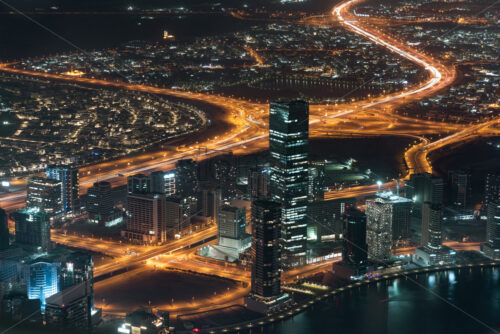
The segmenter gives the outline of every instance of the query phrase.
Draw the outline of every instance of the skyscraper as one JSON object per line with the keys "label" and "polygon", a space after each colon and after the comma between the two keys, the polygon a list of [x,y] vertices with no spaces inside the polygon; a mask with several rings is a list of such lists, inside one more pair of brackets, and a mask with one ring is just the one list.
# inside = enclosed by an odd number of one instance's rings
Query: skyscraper
{"label": "skyscraper", "polygon": [[471,192],[471,184],[470,180],[471,176],[469,172],[460,170],[451,172],[452,192],[453,197],[452,199],[454,204],[461,209],[465,210],[469,204]]}
{"label": "skyscraper", "polygon": [[151,191],[152,193],[163,194],[165,193],[165,173],[161,171],[154,171],[149,175],[151,187]]}
{"label": "skyscraper", "polygon": [[114,206],[111,189],[111,184],[108,182],[103,181],[92,184],[94,185],[88,189],[87,200],[87,204],[86,206],[89,217],[90,220],[103,225],[112,217],[114,212],[113,207]]}
{"label": "skyscraper", "polygon": [[442,245],[442,212],[440,204],[434,204],[426,201],[423,206],[422,225],[422,246],[416,249],[413,258],[416,263],[425,266],[453,263],[455,258],[455,251],[448,247]]}
{"label": "skyscraper", "polygon": [[176,193],[176,177],[175,172],[168,172],[163,175],[164,183],[164,192],[167,198],[175,195]]}
{"label": "skyscraper", "polygon": [[283,245],[284,265],[289,266],[302,265],[306,263],[307,220],[306,221],[308,197],[308,141],[309,119],[309,107],[307,103],[302,101],[293,101],[289,102],[271,102],[270,106],[269,129],[270,169],[270,181],[269,188],[271,199],[282,205],[282,212],[281,216],[282,224],[281,241]]}
{"label": "skyscraper", "polygon": [[178,160],[175,166],[176,183],[177,194],[182,197],[186,197],[195,196],[198,190],[198,164],[194,160],[190,159]]}
{"label": "skyscraper", "polygon": [[27,288],[28,292],[28,299],[39,299],[41,302],[42,312],[44,312],[47,298],[55,294],[59,291],[59,276],[60,264],[58,263],[37,262],[27,266],[26,269],[28,272],[26,276],[28,279],[28,284]]}
{"label": "skyscraper", "polygon": [[315,163],[309,166],[309,173],[308,194],[309,202],[320,201],[324,199],[324,189],[325,175],[324,164]]}
{"label": "skyscraper", "polygon": [[422,229],[421,246],[427,246],[429,245],[434,248],[439,248],[441,245],[441,232],[442,210],[440,204],[434,204],[430,202],[426,202],[423,204],[422,217]]}
{"label": "skyscraper", "polygon": [[219,209],[217,222],[218,228],[218,235],[219,245],[231,247],[235,248],[239,248],[239,242],[245,234],[246,220],[246,211],[245,207],[239,208],[227,205],[224,205]]}
{"label": "skyscraper", "polygon": [[146,193],[150,193],[152,192],[151,181],[151,177],[147,175],[143,174],[136,174],[128,177],[127,178],[127,190],[129,194]]}
{"label": "skyscraper", "polygon": [[412,174],[406,188],[406,197],[413,200],[413,216],[418,218],[422,217],[422,207],[423,203],[428,202],[439,205],[443,204],[443,196],[444,188],[443,179],[436,177],[429,173],[422,173],[420,174]]}
{"label": "skyscraper", "polygon": [[165,214],[166,218],[166,228],[170,231],[177,233],[189,227],[191,222],[191,211],[189,200],[184,198],[177,196],[166,198]]}
{"label": "skyscraper", "polygon": [[487,227],[486,244],[482,245],[482,250],[487,257],[496,261],[500,261],[500,203],[490,202],[488,206]]}
{"label": "skyscraper", "polygon": [[9,247],[9,243],[10,235],[8,225],[8,220],[6,212],[2,209],[0,207],[0,251],[3,250],[7,249]]}
{"label": "skyscraper", "polygon": [[266,169],[264,170],[256,168],[253,168],[248,170],[248,194],[250,195],[250,199],[253,200],[266,198],[268,194],[268,187],[269,171]]}
{"label": "skyscraper", "polygon": [[61,182],[61,196],[63,212],[72,213],[78,212],[80,208],[79,195],[79,181],[78,168],[71,167],[67,166],[55,166],[49,167],[46,171],[46,178],[51,179],[57,180]]}
{"label": "skyscraper", "polygon": [[281,213],[281,206],[277,203],[265,200],[257,200],[252,203],[252,255],[253,259],[252,270],[252,281],[251,285],[252,293],[257,296],[263,298],[272,298],[280,295],[280,248],[279,241],[281,225],[280,219]]}
{"label": "skyscraper", "polygon": [[29,208],[38,208],[48,213],[51,219],[55,219],[59,218],[63,211],[62,204],[62,185],[61,181],[39,177],[30,177],[27,182],[27,187],[26,206]]}
{"label": "skyscraper", "polygon": [[358,266],[366,262],[368,249],[366,242],[366,214],[357,209],[349,206],[344,212],[342,216],[344,223],[344,235],[343,250],[342,254],[344,262]]}
{"label": "skyscraper", "polygon": [[236,188],[237,172],[234,158],[232,154],[226,154],[215,158],[213,164],[213,178],[217,186],[221,189],[221,194],[223,200],[228,200],[234,199],[237,190]]}
{"label": "skyscraper", "polygon": [[127,220],[127,231],[122,231],[122,235],[127,239],[142,243],[158,243],[165,242],[167,238],[166,231],[166,217],[165,208],[166,202],[163,194],[141,193],[127,195],[127,209],[128,213]]}
{"label": "skyscraper", "polygon": [[489,203],[493,202],[495,203],[499,203],[500,201],[500,175],[496,173],[488,173],[488,174],[485,181],[485,196],[484,201],[485,207],[487,207]]}
{"label": "skyscraper", "polygon": [[14,212],[13,216],[15,221],[15,239],[18,244],[29,247],[38,251],[47,251],[50,247],[50,222],[48,214],[38,208],[26,208],[18,211]]}

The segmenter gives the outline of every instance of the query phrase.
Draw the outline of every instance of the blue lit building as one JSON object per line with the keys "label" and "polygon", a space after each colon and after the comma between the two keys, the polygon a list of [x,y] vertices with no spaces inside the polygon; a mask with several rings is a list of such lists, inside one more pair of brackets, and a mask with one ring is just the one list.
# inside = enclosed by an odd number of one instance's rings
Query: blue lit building
{"label": "blue lit building", "polygon": [[46,177],[49,179],[57,180],[61,182],[61,189],[62,207],[64,212],[69,213],[73,213],[79,211],[79,180],[78,169],[73,167],[65,166],[55,166],[49,167],[46,171]]}
{"label": "blue lit building", "polygon": [[308,146],[309,124],[309,107],[307,102],[301,101],[289,101],[287,102],[271,102],[270,106],[269,127],[270,168],[269,192],[272,201],[279,203],[282,207],[281,219],[282,223],[281,242],[283,246],[283,264],[288,267],[306,264],[307,216],[308,194]]}
{"label": "blue lit building", "polygon": [[45,310],[46,299],[51,296],[59,292],[59,278],[60,264],[58,263],[37,262],[28,266],[27,280],[28,299],[40,299],[42,312],[46,311]]}

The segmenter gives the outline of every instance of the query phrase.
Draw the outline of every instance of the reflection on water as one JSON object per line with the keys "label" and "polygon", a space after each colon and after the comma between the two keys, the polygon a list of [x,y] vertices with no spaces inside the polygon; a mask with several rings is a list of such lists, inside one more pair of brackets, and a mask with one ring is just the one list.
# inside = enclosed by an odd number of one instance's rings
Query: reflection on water
{"label": "reflection on water", "polygon": [[[347,292],[326,303],[316,306],[308,311],[278,325],[264,329],[263,333],[275,334],[330,333],[392,333],[396,334],[449,333],[485,334],[500,330],[500,269],[468,269],[464,270],[434,273],[385,283],[381,283]],[[486,327],[464,313],[465,312],[487,324]],[[460,311],[443,301],[441,297],[464,311]]]}

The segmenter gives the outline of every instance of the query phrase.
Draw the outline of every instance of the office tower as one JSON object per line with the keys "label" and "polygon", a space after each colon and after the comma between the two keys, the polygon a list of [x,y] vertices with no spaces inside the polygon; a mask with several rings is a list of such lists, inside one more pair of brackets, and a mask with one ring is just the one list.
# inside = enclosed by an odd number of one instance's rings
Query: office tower
{"label": "office tower", "polygon": [[409,238],[409,218],[412,201],[408,199],[393,195],[390,193],[378,193],[377,198],[366,200],[367,232],[368,256],[370,260],[379,261],[385,261],[390,259],[392,245],[404,244]]}
{"label": "office tower", "polygon": [[487,228],[486,243],[482,245],[481,249],[487,257],[491,259],[496,261],[500,261],[500,204],[495,202],[490,202],[488,206],[487,223]]}
{"label": "office tower", "polygon": [[60,286],[62,291],[72,286],[85,282],[87,283],[93,296],[93,270],[94,266],[92,256],[85,253],[75,252],[65,256],[59,260],[61,264],[60,277]]}
{"label": "office tower", "polygon": [[423,206],[422,225],[422,246],[416,249],[413,258],[414,262],[418,263],[419,265],[426,266],[445,264],[449,264],[455,262],[455,251],[448,247],[442,245],[442,212],[440,204],[434,204],[426,201]]}
{"label": "office tower", "polygon": [[79,283],[54,294],[46,298],[45,313],[45,317],[46,326],[58,332],[90,332],[92,325],[92,319],[91,315],[92,307],[92,297],[86,283]]}
{"label": "office tower", "polygon": [[356,266],[361,265],[366,262],[368,249],[366,242],[367,220],[365,213],[353,207],[348,207],[344,212],[342,216],[344,223],[344,231],[343,236],[344,236],[342,256],[343,256],[343,261]]}
{"label": "office tower", "polygon": [[495,173],[489,173],[486,177],[485,184],[485,193],[484,204],[486,208],[490,202],[499,203],[500,201],[500,175]]}
{"label": "office tower", "polygon": [[217,219],[218,231],[218,245],[239,249],[241,246],[241,240],[246,237],[245,231],[246,223],[246,208],[244,207],[239,208],[227,205],[223,205],[219,210]]}
{"label": "office tower", "polygon": [[200,186],[201,190],[199,191],[198,202],[198,210],[201,216],[214,221],[217,219],[217,215],[218,209],[222,202],[222,193],[220,189],[213,185],[205,184]]}
{"label": "office tower", "polygon": [[164,194],[165,192],[165,178],[164,180],[165,173],[161,171],[153,171],[149,176],[150,180],[151,188],[150,192],[160,194]]}
{"label": "office tower", "polygon": [[191,221],[191,206],[189,200],[186,198],[181,198],[177,196],[175,197],[170,197],[166,199],[165,213],[166,219],[166,229],[175,233],[178,233],[185,229],[189,228]]}
{"label": "office tower", "polygon": [[391,205],[390,215],[389,218],[391,222],[392,237],[393,245],[396,246],[407,246],[410,239],[410,215],[413,203],[413,201],[409,199],[395,195],[390,192],[381,192],[376,195],[385,203]]}
{"label": "office tower", "polygon": [[54,179],[48,179],[40,177],[30,177],[27,182],[27,187],[26,206],[29,208],[38,208],[48,213],[51,219],[58,219],[62,213],[62,182]]}
{"label": "office tower", "polygon": [[356,203],[356,198],[342,198],[340,199],[336,199],[321,201],[316,201],[308,204],[307,212],[308,220],[308,240],[314,241],[312,237],[312,233],[315,234],[317,241],[327,242],[329,241],[333,241],[340,238],[343,232],[343,224],[341,218],[343,212],[348,206],[355,207]]}
{"label": "office tower", "polygon": [[44,312],[47,298],[55,294],[59,291],[59,276],[60,264],[58,263],[37,262],[27,266],[26,269],[28,271],[26,276],[28,283],[27,285],[28,299],[39,299],[41,302],[41,306],[42,312]]}
{"label": "office tower", "polygon": [[15,212],[13,215],[15,223],[15,239],[18,244],[29,247],[38,251],[47,251],[50,247],[50,221],[47,213],[37,208],[25,208]]}
{"label": "office tower", "polygon": [[461,209],[465,210],[469,204],[471,192],[471,184],[470,180],[471,176],[469,172],[465,171],[452,171],[451,175],[452,193],[453,197],[452,199],[454,204]]}
{"label": "office tower", "polygon": [[65,166],[55,166],[49,167],[46,171],[46,178],[51,179],[57,180],[61,182],[61,193],[62,207],[64,212],[69,213],[73,213],[78,212],[80,208],[79,195],[79,181],[78,168],[76,168]]}
{"label": "office tower", "polygon": [[251,200],[262,199],[267,198],[268,192],[269,169],[260,169],[256,168],[254,169],[250,169],[248,173],[248,193]]}
{"label": "office tower", "polygon": [[93,186],[88,189],[87,200],[87,204],[86,206],[89,217],[90,220],[101,225],[105,225],[105,222],[109,221],[112,217],[114,213],[113,209],[114,205],[112,196],[111,183],[102,181],[93,184]]}
{"label": "office tower", "polygon": [[166,241],[166,227],[165,198],[163,194],[139,193],[136,193],[127,195],[127,209],[128,213],[127,220],[127,230],[121,232],[125,238],[142,243],[161,243]]}
{"label": "office tower", "polygon": [[290,102],[271,102],[270,106],[269,127],[270,173],[269,191],[272,200],[282,205],[282,212],[281,216],[282,224],[282,237],[284,265],[289,266],[302,265],[306,263],[306,257],[307,223],[306,219],[308,198],[308,140],[309,118],[309,107],[307,103],[302,101],[292,101]]}
{"label": "office tower", "polygon": [[441,245],[441,232],[442,210],[442,206],[439,204],[434,204],[430,202],[426,202],[423,204],[422,217],[422,229],[421,246],[429,246],[433,248],[439,248]]}
{"label": "office tower", "polygon": [[233,199],[236,195],[237,190],[236,188],[237,172],[233,155],[232,154],[229,154],[217,157],[213,160],[213,179],[218,187],[221,191],[222,199],[225,200],[229,200]]}
{"label": "office tower", "polygon": [[308,196],[309,202],[320,201],[324,199],[324,189],[325,175],[324,164],[318,163],[314,163],[309,166]]}
{"label": "office tower", "polygon": [[443,179],[436,177],[429,173],[423,173],[419,174],[412,174],[405,188],[407,198],[413,200],[413,216],[417,218],[422,218],[422,207],[423,203],[428,202],[439,205],[443,204],[443,196],[444,188]]}
{"label": "office tower", "polygon": [[127,177],[127,190],[129,194],[151,193],[151,177],[147,175],[143,174],[137,174]]}
{"label": "office tower", "polygon": [[163,175],[164,182],[164,192],[167,198],[175,195],[176,193],[176,177],[175,172],[168,172]]}
{"label": "office tower", "polygon": [[279,203],[263,200],[257,200],[252,203],[252,258],[253,256],[251,290],[254,295],[263,298],[270,298],[280,296],[280,249],[279,240],[281,231],[281,207]]}
{"label": "office tower", "polygon": [[192,196],[196,196],[198,189],[198,164],[191,159],[183,159],[185,160],[180,160],[175,164],[176,186],[177,194],[183,198]]}
{"label": "office tower", "polygon": [[10,235],[8,224],[8,218],[6,213],[5,210],[4,210],[0,208],[0,251],[7,249],[9,247],[9,243]]}

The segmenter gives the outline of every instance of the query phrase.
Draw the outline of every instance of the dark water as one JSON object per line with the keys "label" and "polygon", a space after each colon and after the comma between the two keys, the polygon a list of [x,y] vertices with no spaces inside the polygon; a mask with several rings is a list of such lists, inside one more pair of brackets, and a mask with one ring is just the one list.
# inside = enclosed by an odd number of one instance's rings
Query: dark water
{"label": "dark water", "polygon": [[[280,324],[265,329],[262,333],[275,334],[342,333],[363,333],[370,334],[385,333],[398,334],[449,333],[488,334],[500,331],[500,269],[481,269],[444,272],[418,276],[415,280],[418,284],[402,279],[370,286],[346,293],[325,304],[316,306],[312,309]],[[440,299],[437,295],[461,309],[461,312]]]}
{"label": "dark water", "polygon": [[[0,60],[14,60],[20,58],[43,56],[66,52],[78,52],[76,47],[87,50],[111,48],[132,40],[159,41],[162,37],[164,29],[175,35],[178,41],[191,40],[198,37],[242,30],[255,23],[238,20],[224,14],[187,15],[183,16],[171,15],[154,16],[150,19],[136,15],[126,15],[122,14],[108,15],[35,15],[31,16],[38,23],[56,33],[51,33],[40,26],[19,15],[12,15],[0,14]],[[67,43],[54,34],[58,34],[72,44]]]}

